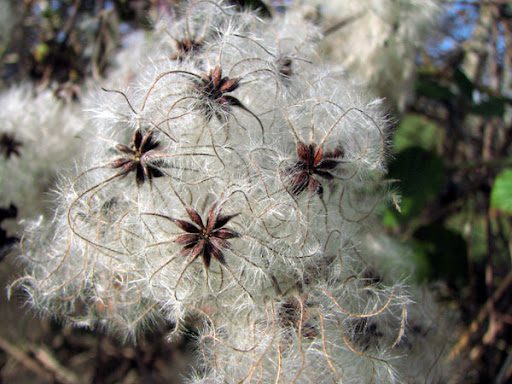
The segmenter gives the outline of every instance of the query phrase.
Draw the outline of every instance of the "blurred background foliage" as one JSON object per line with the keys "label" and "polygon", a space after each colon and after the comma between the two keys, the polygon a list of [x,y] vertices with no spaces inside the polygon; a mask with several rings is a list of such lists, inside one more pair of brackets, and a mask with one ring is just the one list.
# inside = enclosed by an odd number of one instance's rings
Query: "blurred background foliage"
{"label": "blurred background foliage", "polygon": [[469,328],[452,351],[452,356],[463,355],[466,362],[465,369],[470,370],[475,363],[480,367],[478,382],[501,382],[505,374],[511,380],[511,284],[512,164],[511,152],[512,134],[512,3],[508,1],[452,1],[441,14],[439,33],[434,33],[418,57],[418,75],[415,85],[415,98],[400,118],[393,140],[394,156],[389,165],[389,178],[399,180],[397,188],[402,195],[401,213],[391,207],[384,207],[380,215],[388,231],[398,236],[412,247],[419,266],[416,279],[442,282],[446,289],[446,299],[457,302],[464,321]]}
{"label": "blurred background foliage", "polygon": [[[465,329],[450,357],[463,361],[461,371],[472,372],[460,382],[489,382],[504,383],[512,379],[512,277],[511,272],[512,230],[512,1],[496,1],[443,0],[437,28],[432,30],[428,42],[417,54],[417,73],[413,97],[404,110],[395,109],[393,116],[396,121],[388,177],[392,182],[393,202],[378,207],[378,216],[387,231],[410,248],[417,267],[413,279],[417,282],[435,282],[444,298],[460,310]],[[2,26],[0,30],[0,89],[30,79],[41,89],[50,87],[65,103],[78,100],[84,83],[101,79],[113,61],[113,55],[123,44],[124,37],[136,30],[150,30],[157,15],[170,11],[179,1],[149,0],[0,0]],[[133,348],[105,345],[104,339],[96,348],[107,356],[105,364],[116,364],[113,356],[119,353],[130,361],[124,369],[128,372],[148,359],[158,364],[156,343]],[[231,1],[239,6],[259,9],[261,17],[270,17],[292,1],[248,1]],[[8,354],[29,354],[29,349],[8,345],[0,343],[0,365],[5,372]],[[60,354],[66,342],[69,354],[89,348],[53,338],[48,344]],[[0,222],[15,219],[16,206],[0,208]],[[13,155],[13,142],[6,137],[0,140],[2,156]],[[4,230],[0,230],[1,245],[11,244],[16,239]],[[67,373],[66,367],[49,364],[46,369]],[[81,382],[74,379],[50,376],[57,382]],[[122,382],[111,378],[98,376],[98,382]],[[73,359],[61,355],[60,360],[66,364]],[[24,363],[30,371],[30,358]]]}

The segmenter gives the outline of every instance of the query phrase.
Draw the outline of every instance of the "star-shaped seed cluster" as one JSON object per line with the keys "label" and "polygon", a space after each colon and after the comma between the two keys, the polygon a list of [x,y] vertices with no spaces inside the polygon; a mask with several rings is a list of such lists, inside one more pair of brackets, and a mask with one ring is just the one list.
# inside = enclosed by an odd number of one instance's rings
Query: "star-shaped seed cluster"
{"label": "star-shaped seed cluster", "polygon": [[143,134],[140,129],[137,129],[132,138],[130,147],[123,144],[117,144],[114,149],[123,156],[114,160],[111,164],[112,168],[120,169],[123,176],[135,171],[136,175],[136,181],[138,185],[142,185],[147,179],[150,183],[153,178],[161,177],[165,175],[157,168],[156,169],[154,162],[151,162],[158,153],[157,149],[159,148],[160,144],[154,137],[154,131],[148,130]]}
{"label": "star-shaped seed cluster", "polygon": [[237,105],[241,102],[233,96],[227,94],[239,88],[240,79],[236,78],[222,77],[222,70],[220,66],[215,66],[207,75],[203,75],[202,79],[203,85],[203,93],[210,99],[222,105]]}
{"label": "star-shaped seed cluster", "polygon": [[201,256],[205,267],[209,268],[212,257],[225,266],[226,264],[223,251],[231,248],[228,240],[235,238],[240,237],[240,234],[231,229],[225,227],[226,224],[239,214],[227,215],[223,215],[215,204],[209,210],[205,226],[201,217],[197,211],[191,207],[187,207],[186,211],[191,221],[177,219],[173,219],[173,222],[186,233],[178,236],[175,240],[175,243],[182,245],[181,255],[189,256],[193,260]]}
{"label": "star-shaped seed cluster", "polygon": [[298,159],[293,165],[287,167],[285,171],[288,177],[288,181],[291,193],[295,195],[301,194],[304,190],[308,189],[310,193],[315,193],[322,197],[323,191],[323,187],[319,178],[327,180],[331,180],[335,177],[331,172],[342,163],[344,154],[343,150],[340,148],[328,152],[324,152],[321,146],[318,146],[314,143],[307,145],[303,142],[297,141],[296,151]]}
{"label": "star-shaped seed cluster", "polygon": [[23,144],[15,138],[12,134],[4,133],[0,135],[0,152],[2,152],[5,158],[8,159],[13,155],[20,156],[20,148]]}
{"label": "star-shaped seed cluster", "polygon": [[183,60],[187,55],[191,54],[195,51],[199,50],[203,44],[203,39],[198,39],[184,38],[180,40],[175,40],[176,52],[171,58],[173,60]]}

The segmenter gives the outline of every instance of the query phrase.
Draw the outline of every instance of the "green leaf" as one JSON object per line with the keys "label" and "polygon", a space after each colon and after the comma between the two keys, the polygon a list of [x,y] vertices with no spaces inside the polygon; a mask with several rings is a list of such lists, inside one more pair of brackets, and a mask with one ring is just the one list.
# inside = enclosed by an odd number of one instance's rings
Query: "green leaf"
{"label": "green leaf", "polygon": [[405,149],[398,153],[395,158],[390,164],[388,178],[401,180],[398,186],[402,196],[401,209],[403,213],[394,212],[393,214],[402,222],[406,222],[421,212],[427,203],[438,195],[443,184],[444,178],[444,166],[442,160],[433,151],[429,151],[417,146],[413,146]]}
{"label": "green leaf", "polygon": [[473,105],[470,110],[470,113],[486,117],[491,117],[495,116],[502,117],[505,112],[505,107],[506,99],[502,98],[495,97],[491,97],[489,100],[481,102],[481,103]]}
{"label": "green leaf", "polygon": [[381,213],[382,217],[382,223],[384,227],[391,228],[395,228],[399,227],[400,223],[398,219],[398,217],[397,212],[396,212],[390,208],[385,206],[380,209],[384,211]]}
{"label": "green leaf", "polygon": [[506,169],[499,174],[496,179],[491,192],[491,207],[501,211],[508,214],[512,214],[512,169]]}
{"label": "green leaf", "polygon": [[435,150],[442,142],[443,136],[443,132],[435,123],[420,115],[414,114],[407,114],[402,119],[394,135],[394,150],[398,152],[410,147],[419,146],[427,150]]}
{"label": "green leaf", "polygon": [[414,272],[412,276],[413,282],[421,283],[430,278],[433,274],[432,268],[428,253],[428,249],[433,247],[425,247],[424,245],[413,240],[412,240],[407,243],[410,247],[412,251],[409,256],[412,260],[415,267]]}
{"label": "green leaf", "polygon": [[434,100],[445,101],[451,100],[456,97],[454,93],[447,87],[439,84],[433,80],[425,79],[419,79],[416,83],[416,91],[419,95],[427,97]]}
{"label": "green leaf", "polygon": [[467,277],[467,247],[465,239],[457,232],[450,230],[439,224],[432,224],[432,225],[421,227],[414,233],[414,237],[417,241],[417,245],[427,256],[430,262],[431,270],[430,278],[435,279],[440,278],[462,283]]}
{"label": "green leaf", "polygon": [[505,18],[512,19],[512,4],[508,3],[509,4],[503,4],[500,9],[501,17]]}
{"label": "green leaf", "polygon": [[477,213],[478,207],[477,208],[478,203],[468,199],[464,211],[456,212],[445,219],[445,227],[458,233],[466,239],[470,252],[468,255],[468,259],[472,262],[482,262],[487,254],[487,240],[485,231],[484,216]]}
{"label": "green leaf", "polygon": [[45,43],[41,43],[36,46],[36,47],[34,51],[34,57],[37,62],[43,62],[48,56],[50,52],[50,47]]}
{"label": "green leaf", "polygon": [[461,95],[464,95],[467,100],[472,100],[474,88],[474,84],[472,82],[461,68],[455,68],[453,76],[454,76],[454,80],[457,86],[460,91]]}

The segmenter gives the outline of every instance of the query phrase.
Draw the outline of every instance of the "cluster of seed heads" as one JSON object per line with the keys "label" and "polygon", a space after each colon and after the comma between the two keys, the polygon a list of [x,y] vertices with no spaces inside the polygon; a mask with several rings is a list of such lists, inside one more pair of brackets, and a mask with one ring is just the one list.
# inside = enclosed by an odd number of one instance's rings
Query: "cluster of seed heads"
{"label": "cluster of seed heads", "polygon": [[154,51],[147,60],[139,57],[139,70],[129,90],[116,89],[95,95],[91,108],[95,129],[89,134],[78,173],[63,180],[53,225],[41,221],[27,228],[23,246],[28,272],[11,286],[23,288],[31,305],[42,313],[63,318],[76,326],[101,327],[133,339],[164,321],[174,326],[169,338],[182,331],[191,315],[201,318],[197,341],[197,366],[191,382],[309,382],[325,376],[339,382],[360,377],[362,382],[392,382],[400,376],[392,360],[401,356],[400,342],[406,333],[408,296],[401,283],[369,284],[363,273],[369,266],[360,249],[374,208],[382,198],[381,179],[385,170],[387,119],[379,101],[370,99],[341,72],[328,65],[318,64],[313,48],[319,36],[317,30],[293,13],[263,21],[247,11],[240,13],[218,1],[192,1],[179,15],[156,42],[147,43]]}

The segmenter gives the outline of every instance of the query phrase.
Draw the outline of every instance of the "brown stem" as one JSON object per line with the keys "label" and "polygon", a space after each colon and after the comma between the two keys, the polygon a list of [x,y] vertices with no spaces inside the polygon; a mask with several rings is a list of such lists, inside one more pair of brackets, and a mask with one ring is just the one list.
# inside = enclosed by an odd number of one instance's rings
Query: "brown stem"
{"label": "brown stem", "polygon": [[356,14],[345,18],[337,22],[333,25],[329,27],[327,27],[323,32],[323,36],[327,36],[341,29],[355,21],[359,18],[361,17],[364,12],[360,12]]}
{"label": "brown stem", "polygon": [[491,303],[497,303],[507,291],[512,284],[512,271],[510,271],[492,295],[482,307],[476,317],[471,323],[467,330],[463,333],[455,345],[450,352],[448,359],[452,361],[460,355],[464,349],[466,349],[470,342],[471,336],[477,332],[489,314],[491,307]]}

